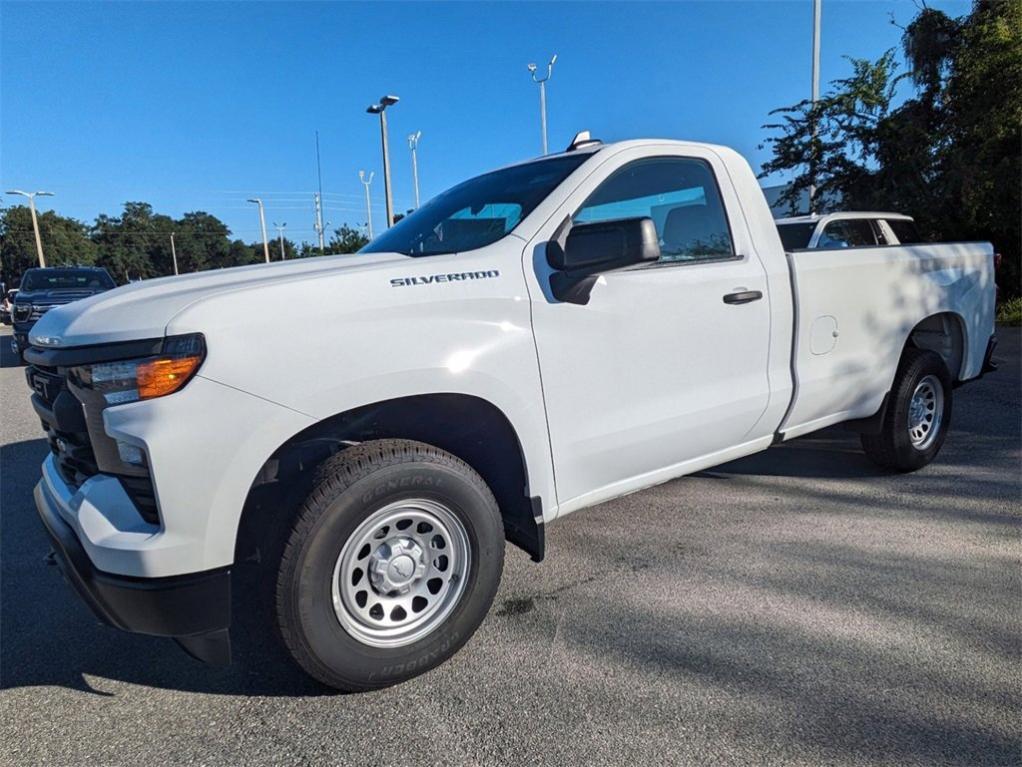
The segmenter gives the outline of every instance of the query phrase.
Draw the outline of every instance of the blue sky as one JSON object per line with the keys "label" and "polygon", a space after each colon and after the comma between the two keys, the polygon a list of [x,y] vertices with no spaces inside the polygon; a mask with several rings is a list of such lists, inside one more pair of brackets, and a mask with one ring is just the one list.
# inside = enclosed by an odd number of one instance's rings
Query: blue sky
{"label": "blue sky", "polygon": [[[316,188],[314,131],[320,130],[326,217],[332,224],[365,222],[358,169],[374,170],[375,222],[383,220],[378,123],[364,108],[386,92],[402,98],[389,114],[395,202],[399,210],[412,205],[411,163],[405,136],[421,129],[419,160],[423,200],[467,176],[539,154],[538,88],[530,80],[525,64],[560,54],[548,89],[550,148],[562,148],[583,127],[604,140],[651,136],[711,141],[736,147],[758,168],[768,111],[809,95],[812,1],[765,0],[758,2],[681,2],[654,4],[314,3],[134,3],[78,4],[2,2],[0,14],[0,186],[53,190],[57,196],[40,204],[90,222],[99,213],[116,214],[126,200],[144,200],[168,215],[203,209],[223,218],[238,237],[258,239],[258,218],[245,196],[265,197],[268,221],[287,221],[289,237],[313,240],[311,192]],[[822,83],[847,74],[845,56],[874,57],[899,44],[900,32],[889,20],[907,23],[917,10],[912,1],[823,0]],[[957,16],[968,11],[969,2],[932,0],[928,4]]]}

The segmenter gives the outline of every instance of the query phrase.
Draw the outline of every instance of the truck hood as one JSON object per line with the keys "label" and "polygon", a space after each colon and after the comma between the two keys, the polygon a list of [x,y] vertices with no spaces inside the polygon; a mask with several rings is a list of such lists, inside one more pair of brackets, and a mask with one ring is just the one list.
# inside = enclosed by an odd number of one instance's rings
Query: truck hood
{"label": "truck hood", "polygon": [[[152,279],[130,284],[51,309],[37,322],[30,333],[31,344],[50,347],[69,347],[162,337],[170,320],[184,308],[215,295],[254,288],[267,289],[274,285],[381,268],[394,262],[408,260],[407,256],[394,253],[373,253],[308,258],[194,273],[185,275]],[[276,312],[281,310],[271,300],[260,311]],[[272,298],[272,289],[265,294]]]}

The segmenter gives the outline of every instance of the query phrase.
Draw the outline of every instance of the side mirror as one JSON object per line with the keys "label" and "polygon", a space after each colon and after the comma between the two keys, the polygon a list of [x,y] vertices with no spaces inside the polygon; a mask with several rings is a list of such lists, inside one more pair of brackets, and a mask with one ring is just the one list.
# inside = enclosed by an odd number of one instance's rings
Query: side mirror
{"label": "side mirror", "polygon": [[659,260],[661,255],[658,236],[653,220],[647,216],[570,226],[562,247],[561,238],[557,237],[547,245],[547,263],[556,271],[551,277],[551,288],[554,295],[559,300],[571,303],[586,304],[597,277],[603,273]]}

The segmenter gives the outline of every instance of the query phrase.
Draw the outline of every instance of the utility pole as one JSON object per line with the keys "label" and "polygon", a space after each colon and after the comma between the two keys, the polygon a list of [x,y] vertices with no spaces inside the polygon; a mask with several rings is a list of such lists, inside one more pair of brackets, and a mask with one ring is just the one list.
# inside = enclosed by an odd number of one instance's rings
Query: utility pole
{"label": "utility pole", "polygon": [[549,80],[552,75],[552,70],[558,54],[554,54],[548,64],[547,73],[545,77],[537,78],[537,72],[538,66],[534,63],[529,63],[528,68],[532,77],[533,82],[537,83],[540,87],[540,107],[541,123],[542,145],[542,154],[546,155],[548,151],[546,106],[545,83]]}
{"label": "utility pole", "polygon": [[370,172],[367,177],[364,170],[359,170],[359,178],[365,189],[367,220],[368,233],[369,239],[373,240],[373,232],[370,193],[370,186],[373,180],[374,172]]}
{"label": "utility pole", "polygon": [[176,233],[172,232],[170,234],[170,240],[172,255],[174,274],[177,275],[179,274],[175,243],[174,238]]}
{"label": "utility pole", "polygon": [[[812,58],[812,104],[814,111],[819,100],[820,39],[821,33],[822,0],[813,0],[813,35]],[[811,165],[810,170],[809,203],[809,214],[815,213],[816,181],[817,122],[814,114],[812,129],[812,152],[810,158]]]}
{"label": "utility pole", "polygon": [[383,164],[386,210],[387,224],[388,228],[393,226],[393,207],[390,174],[389,151],[387,133],[387,121],[385,112],[388,107],[398,103],[399,97],[392,95],[386,95],[380,99],[380,102],[367,108],[367,113],[379,115],[380,119]]}
{"label": "utility pole", "polygon": [[264,246],[264,254],[266,263],[270,262],[269,248],[268,243],[263,201],[259,198],[250,198],[247,201],[258,205],[263,244]]}
{"label": "utility pole", "polygon": [[316,196],[316,229],[318,236],[321,255],[325,254],[324,229],[322,217],[322,181],[320,151],[319,134],[317,129],[316,134],[316,140],[317,173],[318,179],[318,193]]}
{"label": "utility pole", "polygon": [[408,142],[411,152],[413,175],[414,197],[415,207],[417,210],[420,206],[419,183],[417,165],[417,147],[422,134],[420,130],[408,136]]}
{"label": "utility pole", "polygon": [[45,268],[46,264],[43,251],[35,204],[35,196],[53,196],[53,193],[44,191],[28,192],[20,190],[10,190],[6,193],[24,196],[29,200],[29,204],[33,226],[38,260],[40,267]]}
{"label": "utility pole", "polygon": [[287,225],[286,222],[278,224],[274,221],[274,226],[278,232],[281,256],[281,261],[286,260],[286,256],[284,238],[283,232]]}
{"label": "utility pole", "polygon": [[317,193],[314,197],[315,210],[316,220],[314,224],[314,228],[318,235],[319,246],[321,251],[321,255],[325,253],[324,227],[322,215],[322,208],[321,195]]}

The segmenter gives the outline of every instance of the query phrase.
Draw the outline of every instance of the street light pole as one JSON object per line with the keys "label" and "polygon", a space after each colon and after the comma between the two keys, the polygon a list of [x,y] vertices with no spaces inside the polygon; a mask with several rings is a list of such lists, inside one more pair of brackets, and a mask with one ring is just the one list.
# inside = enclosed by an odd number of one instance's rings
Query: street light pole
{"label": "street light pole", "polygon": [[380,120],[383,163],[387,224],[388,228],[393,225],[393,209],[390,173],[389,152],[387,132],[386,108],[399,102],[399,97],[392,95],[386,95],[380,99],[380,102],[367,108],[367,113],[380,115]]}
{"label": "street light pole", "polygon": [[247,201],[258,205],[261,229],[264,248],[264,255],[266,264],[270,262],[269,248],[268,243],[263,201],[259,198],[250,198]]}
{"label": "street light pole", "polygon": [[274,226],[278,232],[281,256],[281,261],[286,260],[286,256],[283,232],[287,225],[286,222],[279,224],[274,222]]}
{"label": "street light pole", "polygon": [[529,63],[528,68],[532,77],[533,82],[537,83],[540,88],[540,114],[541,118],[542,152],[544,156],[548,153],[547,126],[545,84],[552,75],[552,70],[558,54],[554,54],[548,64],[546,77],[538,78],[537,75],[538,66],[534,63]]}
{"label": "street light pole", "polygon": [[316,219],[314,223],[314,228],[317,233],[321,255],[325,254],[324,227],[322,213],[322,203],[320,193],[315,193],[314,197],[315,213]]}
{"label": "street light pole", "polygon": [[[821,33],[822,0],[813,0],[813,35],[812,58],[812,105],[815,110],[819,97],[820,41]],[[809,202],[809,214],[815,213],[816,181],[816,156],[817,122],[815,114],[812,124],[811,166],[810,171]]]}
{"label": "street light pole", "polygon": [[44,191],[28,192],[20,190],[9,190],[7,194],[14,194],[26,197],[29,203],[39,266],[43,268],[46,267],[36,209],[34,200],[36,196],[53,196],[53,193]]}
{"label": "street light pole", "polygon": [[364,170],[359,170],[359,178],[365,189],[367,220],[368,233],[369,239],[373,240],[373,235],[372,218],[370,196],[370,186],[375,172],[370,172],[367,177]]}
{"label": "street light pole", "polygon": [[318,192],[315,197],[316,211],[316,229],[318,236],[321,255],[325,254],[324,229],[322,214],[322,180],[320,154],[319,134],[317,129],[316,134],[317,171],[318,179]]}
{"label": "street light pole", "polygon": [[178,263],[176,253],[175,240],[174,242],[175,233],[171,231],[170,236],[170,240],[172,255],[174,274],[177,275],[179,274],[178,267]]}
{"label": "street light pole", "polygon": [[411,152],[413,174],[414,196],[415,206],[417,210],[420,205],[419,185],[417,165],[417,146],[421,136],[421,131],[418,131],[408,136],[408,141]]}

